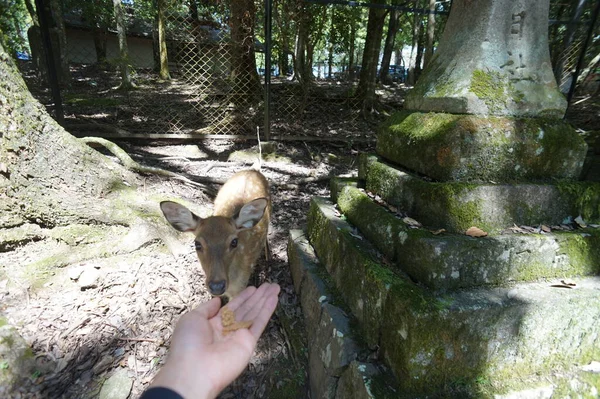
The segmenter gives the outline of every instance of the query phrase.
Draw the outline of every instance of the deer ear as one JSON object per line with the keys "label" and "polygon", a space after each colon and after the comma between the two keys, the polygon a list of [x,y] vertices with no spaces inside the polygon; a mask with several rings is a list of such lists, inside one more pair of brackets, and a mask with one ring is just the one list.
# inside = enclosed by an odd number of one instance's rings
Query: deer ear
{"label": "deer ear", "polygon": [[184,206],[180,204],[170,201],[164,201],[160,203],[160,207],[166,219],[177,231],[185,232],[194,231],[198,225],[201,218],[195,215]]}
{"label": "deer ear", "polygon": [[251,228],[255,226],[262,218],[265,212],[268,202],[267,198],[259,198],[245,204],[240,210],[238,216],[234,220],[236,226],[239,230]]}

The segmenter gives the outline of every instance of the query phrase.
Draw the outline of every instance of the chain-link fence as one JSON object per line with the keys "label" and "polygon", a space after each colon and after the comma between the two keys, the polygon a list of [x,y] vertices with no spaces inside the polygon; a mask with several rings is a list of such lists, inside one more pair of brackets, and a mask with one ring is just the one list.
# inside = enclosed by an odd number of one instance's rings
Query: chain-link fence
{"label": "chain-link fence", "polygon": [[[265,124],[265,55],[263,15],[241,0],[215,3],[178,0],[160,0],[136,3],[124,1],[128,55],[124,56],[119,41],[112,1],[101,0],[62,11],[64,30],[56,22],[50,31],[64,111],[65,126],[75,133],[129,136],[142,134],[148,137],[174,137],[204,135],[255,137],[258,128],[262,131]],[[340,138],[373,136],[374,128],[384,117],[384,113],[365,113],[355,94],[364,44],[368,9],[346,5],[294,3],[274,1],[275,8],[270,93],[270,131],[274,137],[307,137]],[[574,30],[556,29],[550,39],[561,42],[554,47],[553,62],[563,90],[568,87],[583,46],[587,25],[579,22]],[[44,48],[39,28],[32,27],[28,35],[32,53],[31,61],[22,61],[22,70],[32,92],[51,108],[53,101],[47,88],[49,78],[44,66]],[[391,63],[392,84],[381,86],[377,93],[385,111],[400,108],[404,91],[405,65],[400,65],[402,49],[397,46],[395,58]],[[294,67],[301,21],[306,21],[305,46],[311,58],[303,77]],[[127,65],[134,88],[124,90],[121,69]],[[68,61],[68,71],[61,70],[60,55],[62,45]],[[244,23],[255,29],[244,31]],[[243,9],[231,9],[232,3]],[[243,21],[249,15],[253,22]],[[162,28],[164,40],[158,35]]]}

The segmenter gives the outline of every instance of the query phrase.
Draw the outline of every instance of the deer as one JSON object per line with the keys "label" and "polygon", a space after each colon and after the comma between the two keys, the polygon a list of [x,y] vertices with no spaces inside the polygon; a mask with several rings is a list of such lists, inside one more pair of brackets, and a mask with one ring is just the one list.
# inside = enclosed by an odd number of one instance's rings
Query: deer
{"label": "deer", "polygon": [[213,216],[201,218],[182,205],[172,201],[162,201],[160,207],[169,224],[179,232],[193,232],[195,236],[194,244],[200,264],[205,273],[208,291],[214,296],[219,296],[225,301],[232,299],[246,287],[253,270],[262,250],[267,248],[267,237],[271,211],[271,200],[268,181],[261,173],[255,170],[245,170],[235,174],[227,180],[218,192],[214,202]]}

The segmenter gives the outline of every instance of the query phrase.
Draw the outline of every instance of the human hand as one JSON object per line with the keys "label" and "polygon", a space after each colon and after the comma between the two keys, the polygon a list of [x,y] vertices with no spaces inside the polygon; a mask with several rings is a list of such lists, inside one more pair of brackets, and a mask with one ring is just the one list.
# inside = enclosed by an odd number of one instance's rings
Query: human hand
{"label": "human hand", "polygon": [[229,384],[242,373],[249,361],[258,340],[276,307],[278,302],[279,285],[266,283],[257,288],[248,287],[228,303],[227,307],[234,312],[236,321],[253,321],[252,326],[248,329],[241,329],[223,335],[220,313],[220,298],[214,298],[182,316],[177,323],[172,340],[167,361],[150,386],[169,388],[178,393],[186,399],[197,398],[201,399],[214,398]]}

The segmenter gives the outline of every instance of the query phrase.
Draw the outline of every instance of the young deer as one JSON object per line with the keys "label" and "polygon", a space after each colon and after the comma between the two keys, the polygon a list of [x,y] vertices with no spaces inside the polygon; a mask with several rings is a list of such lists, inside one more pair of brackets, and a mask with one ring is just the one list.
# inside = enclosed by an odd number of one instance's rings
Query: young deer
{"label": "young deer", "polygon": [[212,295],[233,298],[246,287],[254,266],[262,250],[266,247],[271,208],[271,202],[268,181],[259,171],[248,170],[237,173],[230,178],[219,191],[215,200],[213,216],[204,219],[194,214],[182,205],[169,201],[160,202],[161,209],[168,222],[177,230],[183,232],[193,232],[195,236],[195,247],[201,265],[206,275],[207,286]]}

